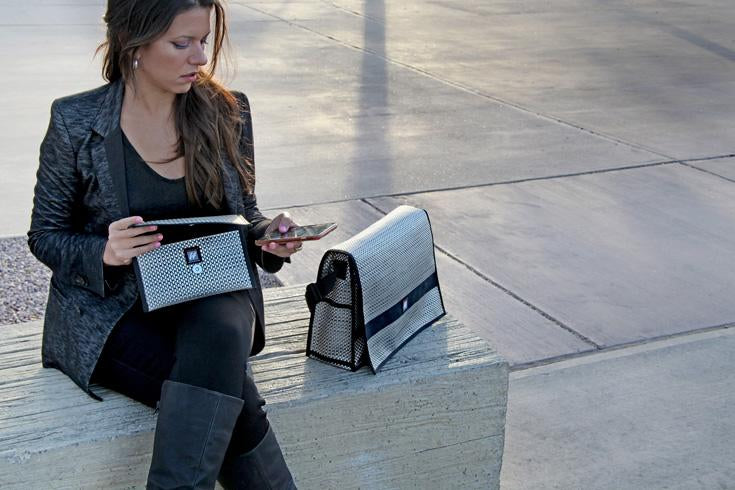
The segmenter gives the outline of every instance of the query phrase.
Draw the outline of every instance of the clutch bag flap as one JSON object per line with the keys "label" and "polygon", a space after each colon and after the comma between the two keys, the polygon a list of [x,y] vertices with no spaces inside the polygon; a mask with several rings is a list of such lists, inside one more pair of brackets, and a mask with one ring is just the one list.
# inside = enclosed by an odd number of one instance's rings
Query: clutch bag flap
{"label": "clutch bag flap", "polygon": [[154,220],[138,224],[137,227],[146,226],[177,226],[205,224],[236,225],[240,226],[251,225],[242,215],[220,215],[218,216],[208,216],[181,218]]}

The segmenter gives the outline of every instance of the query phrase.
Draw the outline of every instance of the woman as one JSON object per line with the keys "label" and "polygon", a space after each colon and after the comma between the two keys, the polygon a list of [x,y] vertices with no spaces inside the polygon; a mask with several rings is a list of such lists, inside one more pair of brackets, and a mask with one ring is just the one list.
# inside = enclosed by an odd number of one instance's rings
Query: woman
{"label": "woman", "polygon": [[[258,210],[254,193],[252,132],[248,101],[244,94],[226,91],[213,77],[226,35],[225,13],[219,0],[109,0],[106,14],[107,40],[99,48],[104,51],[103,76],[109,83],[97,89],[53,101],[48,131],[42,144],[29,239],[30,251],[52,270],[42,346],[42,365],[62,370],[93,398],[101,400],[89,387],[91,381],[105,385],[150,406],[158,406],[159,411],[147,488],[213,488],[217,479],[226,488],[295,488],[251,377],[246,370],[248,356],[258,353],[264,345],[263,302],[259,284],[253,289],[212,296],[143,314],[131,264],[133,258],[179,237],[165,236],[153,227],[133,228],[129,225],[146,220],[200,215],[243,214],[253,225],[248,234],[248,256],[268,272],[276,272],[302,244],[255,246],[253,241],[268,232],[294,226],[286,213],[268,221]],[[213,42],[211,63],[204,51],[211,36]],[[214,32],[209,32],[214,12]]]}

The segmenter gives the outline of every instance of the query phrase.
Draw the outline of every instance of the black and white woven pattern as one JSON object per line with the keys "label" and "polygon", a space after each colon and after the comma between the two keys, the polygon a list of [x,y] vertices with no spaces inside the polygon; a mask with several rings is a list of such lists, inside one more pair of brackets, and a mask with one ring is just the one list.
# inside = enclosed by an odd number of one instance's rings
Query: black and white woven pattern
{"label": "black and white woven pattern", "polygon": [[[254,283],[250,266],[243,247],[239,231],[230,231],[164,245],[157,249],[146,253],[136,258],[136,263],[144,309],[149,311],[190,300],[220,293],[252,288]],[[201,262],[189,265],[186,260],[184,250],[197,246],[201,254]]]}
{"label": "black and white woven pattern", "polygon": [[347,366],[351,364],[353,339],[352,316],[351,309],[336,307],[326,302],[317,303],[315,314],[319,319],[321,327],[316,329],[312,332],[312,344],[314,349],[326,359],[334,361],[336,365]]}
{"label": "black and white woven pattern", "polygon": [[435,265],[431,230],[426,211],[405,205],[396,208],[383,218],[350,239],[335,246],[331,249],[342,251],[352,256],[357,265],[360,283],[363,294],[363,311],[365,324],[369,322],[406,296],[411,290],[435,272]]}

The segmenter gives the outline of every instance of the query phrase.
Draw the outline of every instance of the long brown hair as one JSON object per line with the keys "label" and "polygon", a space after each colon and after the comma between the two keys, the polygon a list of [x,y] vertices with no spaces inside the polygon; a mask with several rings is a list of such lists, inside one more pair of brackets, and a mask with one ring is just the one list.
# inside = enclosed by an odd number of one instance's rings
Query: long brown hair
{"label": "long brown hair", "polygon": [[174,104],[174,123],[178,135],[177,154],[172,160],[184,155],[187,195],[191,202],[201,205],[205,202],[218,209],[224,205],[223,169],[221,156],[225,154],[236,169],[244,192],[252,192],[254,185],[254,166],[249,154],[240,146],[242,123],[237,99],[214,78],[219,59],[227,39],[227,29],[225,13],[221,0],[108,0],[107,10],[104,19],[107,25],[106,39],[96,50],[104,52],[103,65],[103,78],[110,82],[131,80],[134,76],[133,60],[136,49],[157,39],[167,31],[178,14],[195,7],[213,8],[215,13],[215,26],[212,45],[212,55],[207,70],[200,69],[198,79],[187,93],[177,94]]}

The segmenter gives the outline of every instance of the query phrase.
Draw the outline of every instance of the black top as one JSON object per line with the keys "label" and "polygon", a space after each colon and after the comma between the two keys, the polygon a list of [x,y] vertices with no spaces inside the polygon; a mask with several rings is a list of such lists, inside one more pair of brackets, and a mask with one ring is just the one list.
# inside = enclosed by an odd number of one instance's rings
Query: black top
{"label": "black top", "polygon": [[189,217],[194,210],[188,201],[184,177],[172,179],[161,176],[146,163],[132,145],[123,131],[122,136],[123,140],[129,208],[131,216],[141,216],[147,221],[159,219],[180,218]]}
{"label": "black top", "polygon": [[[170,179],[160,175],[145,162],[123,132],[122,134],[128,199],[130,216],[141,216],[146,221],[226,214],[209,205],[205,205],[201,207],[189,202],[186,191],[185,178]],[[228,229],[214,225],[209,225],[205,228],[200,226],[196,231],[187,227],[169,227],[164,234],[163,244],[193,237],[204,232],[212,233]]]}

